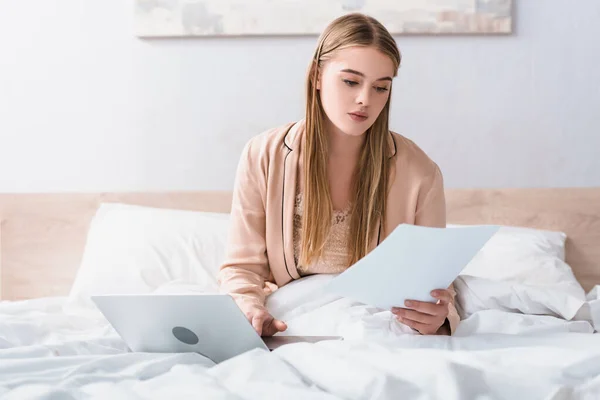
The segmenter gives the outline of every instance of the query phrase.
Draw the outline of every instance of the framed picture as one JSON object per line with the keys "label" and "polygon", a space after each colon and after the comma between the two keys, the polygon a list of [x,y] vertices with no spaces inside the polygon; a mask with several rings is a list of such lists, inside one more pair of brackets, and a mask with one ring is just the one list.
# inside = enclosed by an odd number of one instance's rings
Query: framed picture
{"label": "framed picture", "polygon": [[341,15],[351,12],[360,12],[375,17],[387,27],[393,35],[408,34],[435,35],[462,34],[508,34],[512,32],[512,0],[135,0],[135,33],[140,37],[228,36],[299,35],[318,35],[330,21]]}

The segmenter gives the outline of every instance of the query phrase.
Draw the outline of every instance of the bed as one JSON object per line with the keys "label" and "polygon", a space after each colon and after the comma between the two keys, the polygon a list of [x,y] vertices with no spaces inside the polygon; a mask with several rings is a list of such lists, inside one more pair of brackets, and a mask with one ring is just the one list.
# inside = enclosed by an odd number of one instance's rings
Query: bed
{"label": "bed", "polygon": [[[252,351],[217,365],[197,354],[156,354],[132,353],[101,316],[90,309],[68,308],[75,287],[85,288],[81,271],[94,263],[93,258],[119,252],[89,245],[92,238],[99,238],[101,233],[89,233],[102,205],[136,206],[146,210],[205,214],[197,225],[187,227],[189,233],[208,225],[224,226],[217,215],[227,216],[231,200],[230,192],[0,194],[0,364],[0,395],[9,398],[90,398],[163,398],[169,396],[199,396],[206,398],[431,398],[458,399],[479,397],[545,399],[600,398],[600,293],[600,188],[552,188],[544,189],[447,189],[448,222],[452,225],[494,224],[526,230],[508,231],[496,247],[485,254],[458,285],[463,320],[455,337],[421,336],[393,323],[388,313],[342,300],[314,297],[325,278],[307,279],[279,289],[269,300],[274,313],[291,321],[291,334],[343,333],[346,341],[286,345],[273,352]],[[163,286],[160,290],[199,290],[181,278],[174,285]],[[511,262],[512,247],[518,248],[519,261]],[[147,221],[158,221],[154,213]],[[182,220],[193,214],[179,214]],[[161,229],[163,236],[172,228]],[[125,207],[118,212],[131,212]]]}

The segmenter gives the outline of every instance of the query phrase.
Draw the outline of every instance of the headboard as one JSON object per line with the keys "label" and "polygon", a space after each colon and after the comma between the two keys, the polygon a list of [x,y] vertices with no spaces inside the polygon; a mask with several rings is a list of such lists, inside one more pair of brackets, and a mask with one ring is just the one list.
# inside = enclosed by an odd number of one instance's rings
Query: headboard
{"label": "headboard", "polygon": [[[78,268],[84,248],[88,226],[99,204],[103,202],[118,202],[158,207],[202,211],[229,212],[231,201],[231,192],[196,191],[190,192],[72,194],[0,194],[0,300],[14,300],[50,296],[67,295]],[[448,217],[448,223],[463,224],[496,224],[520,226],[562,231],[568,234],[566,253],[567,261],[586,290],[600,283],[600,188],[551,188],[543,189],[446,189]]]}

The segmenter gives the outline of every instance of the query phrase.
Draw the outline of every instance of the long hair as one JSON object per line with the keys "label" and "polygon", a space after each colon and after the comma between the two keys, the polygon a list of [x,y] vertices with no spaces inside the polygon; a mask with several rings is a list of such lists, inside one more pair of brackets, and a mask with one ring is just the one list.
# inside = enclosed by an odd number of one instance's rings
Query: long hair
{"label": "long hair", "polygon": [[[307,265],[322,256],[324,246],[331,225],[333,210],[327,172],[328,150],[328,138],[324,128],[325,115],[316,86],[320,70],[326,61],[332,57],[335,51],[354,46],[373,47],[390,57],[395,66],[394,77],[401,63],[401,56],[395,41],[385,27],[374,18],[358,13],[352,13],[341,16],[330,23],[322,33],[308,70],[306,89],[305,133],[303,140],[303,176],[304,188],[300,264]],[[353,181],[351,220],[348,265],[352,265],[368,253],[370,242],[377,233],[376,228],[378,220],[384,225],[390,164],[388,153],[389,115],[391,92],[390,87],[389,97],[381,113],[366,133],[365,143],[360,155]]]}

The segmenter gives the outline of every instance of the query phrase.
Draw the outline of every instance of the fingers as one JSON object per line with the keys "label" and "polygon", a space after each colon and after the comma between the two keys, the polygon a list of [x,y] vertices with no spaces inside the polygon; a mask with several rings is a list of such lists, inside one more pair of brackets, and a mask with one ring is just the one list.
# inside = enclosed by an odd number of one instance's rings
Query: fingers
{"label": "fingers", "polygon": [[436,315],[432,315],[424,313],[417,311],[405,309],[398,309],[392,312],[399,317],[398,319],[402,321],[403,319],[407,319],[412,321],[421,323],[426,324],[433,324],[440,318]]}
{"label": "fingers", "polygon": [[399,310],[404,310],[411,309],[417,311],[421,313],[430,315],[435,316],[446,316],[448,312],[448,308],[447,304],[437,304],[426,302],[408,300],[405,304],[406,304],[406,308],[395,307],[391,309],[393,313]]}
{"label": "fingers", "polygon": [[443,314],[444,310],[443,311],[444,306],[428,302],[414,301],[410,300],[406,302],[406,307],[429,315],[439,315]]}
{"label": "fingers", "polygon": [[448,315],[449,311],[448,304],[452,302],[452,296],[449,290],[443,289],[437,289],[431,292],[432,297],[439,299],[437,303],[426,302],[411,300],[405,302],[405,308],[399,307],[393,307],[391,311],[396,315],[398,320],[408,326],[418,331],[422,334],[432,334],[436,333]]}
{"label": "fingers", "polygon": [[266,311],[261,309],[256,309],[251,311],[251,324],[258,334],[262,336],[264,333],[265,325],[274,318]]}
{"label": "fingers", "polygon": [[259,310],[254,313],[251,318],[251,324],[256,331],[260,336],[271,336],[278,332],[286,331],[287,325],[282,321],[274,319],[268,312],[263,310]]}
{"label": "fingers", "polygon": [[399,317],[400,322],[401,322],[410,327],[413,329],[417,330],[419,333],[424,334],[428,333],[431,329],[429,325],[418,322],[402,318]]}
{"label": "fingers", "polygon": [[[452,296],[448,290],[442,289],[438,289],[431,292],[432,297],[439,299],[437,303],[426,302],[411,300],[407,300],[405,303],[406,308],[412,309],[429,315],[446,316],[448,312],[448,308],[447,305],[452,302]],[[392,308],[392,312],[403,308],[397,307]]]}
{"label": "fingers", "polygon": [[445,289],[438,289],[431,292],[432,297],[433,297],[438,299],[440,303],[445,304],[451,303],[453,299],[451,294],[449,290]]}
{"label": "fingers", "polygon": [[[413,310],[396,308],[392,311],[397,317],[398,321],[416,330],[422,334],[435,334],[446,318],[444,315],[432,315]],[[445,307],[442,305],[435,305],[438,307]]]}
{"label": "fingers", "polygon": [[253,315],[251,323],[253,327],[259,335],[262,335],[263,331],[263,326],[266,319],[266,313],[262,312],[260,312]]}
{"label": "fingers", "polygon": [[432,324],[427,324],[415,321],[408,319],[401,318],[397,318],[404,324],[424,335],[431,335],[436,334],[449,335],[449,333],[444,330],[440,331],[440,329],[443,325],[443,320],[438,320]]}
{"label": "fingers", "polygon": [[262,336],[271,336],[279,332],[285,331],[287,328],[287,326],[283,321],[277,320],[271,317],[272,319],[267,321],[264,326]]}
{"label": "fingers", "polygon": [[285,324],[285,322],[278,320],[274,320],[274,325],[278,332],[282,332],[286,330],[287,328],[287,324]]}

